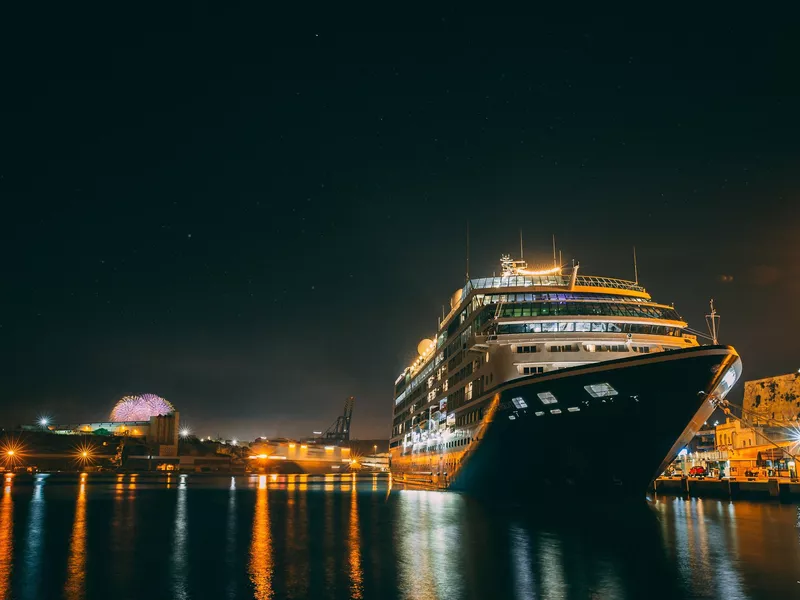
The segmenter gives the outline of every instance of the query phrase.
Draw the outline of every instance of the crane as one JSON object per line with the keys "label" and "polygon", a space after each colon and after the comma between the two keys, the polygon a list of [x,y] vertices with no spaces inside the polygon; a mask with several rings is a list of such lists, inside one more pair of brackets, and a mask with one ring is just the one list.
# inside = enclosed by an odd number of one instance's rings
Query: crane
{"label": "crane", "polygon": [[324,438],[328,441],[334,441],[338,443],[349,442],[350,436],[350,428],[353,409],[355,399],[353,395],[345,400],[344,405],[343,414],[337,417],[336,421],[330,425],[324,434]]}

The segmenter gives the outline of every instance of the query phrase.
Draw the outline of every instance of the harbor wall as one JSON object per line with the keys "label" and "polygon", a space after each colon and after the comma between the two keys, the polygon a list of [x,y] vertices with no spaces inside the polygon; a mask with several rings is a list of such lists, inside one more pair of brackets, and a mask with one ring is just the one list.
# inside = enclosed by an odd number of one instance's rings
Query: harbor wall
{"label": "harbor wall", "polygon": [[796,502],[800,500],[800,481],[780,478],[759,479],[755,478],[729,479],[699,479],[683,477],[663,477],[655,480],[651,485],[651,491],[660,494],[684,496],[703,498],[717,498],[763,500],[776,500]]}

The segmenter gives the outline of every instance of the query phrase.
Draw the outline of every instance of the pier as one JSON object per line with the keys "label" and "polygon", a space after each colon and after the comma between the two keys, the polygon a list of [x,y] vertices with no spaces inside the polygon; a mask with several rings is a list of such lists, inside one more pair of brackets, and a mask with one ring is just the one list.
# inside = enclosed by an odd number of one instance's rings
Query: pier
{"label": "pier", "polygon": [[800,480],[787,478],[760,478],[754,477],[717,479],[711,478],[667,477],[658,477],[651,486],[651,491],[660,494],[666,494],[704,498],[713,498],[734,499],[795,501],[800,500]]}

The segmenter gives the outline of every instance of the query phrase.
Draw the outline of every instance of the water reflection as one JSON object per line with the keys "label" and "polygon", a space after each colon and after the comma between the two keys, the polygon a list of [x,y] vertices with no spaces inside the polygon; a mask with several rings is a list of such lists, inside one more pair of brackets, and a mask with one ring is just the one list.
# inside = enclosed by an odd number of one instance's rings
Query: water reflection
{"label": "water reflection", "polygon": [[45,519],[44,478],[36,478],[33,494],[30,504],[25,551],[23,562],[23,574],[22,597],[40,598],[39,590],[40,582],[42,577],[41,570],[43,554],[44,527]]}
{"label": "water reflection", "polygon": [[234,575],[236,568],[236,533],[237,529],[236,514],[236,489],[235,478],[232,476],[228,496],[228,506],[226,536],[226,565],[228,573],[227,598],[238,598],[236,583],[236,579]]}
{"label": "water reflection", "polygon": [[330,590],[334,589],[336,577],[336,551],[335,542],[336,532],[334,528],[333,513],[334,493],[328,493],[333,491],[333,485],[326,482],[333,480],[333,475],[325,475],[324,513],[324,569],[325,585],[326,589]]}
{"label": "water reflection", "polygon": [[399,549],[398,563],[400,592],[403,598],[424,599],[462,597],[466,594],[465,576],[475,572],[467,565],[459,564],[463,554],[457,551],[463,544],[461,524],[465,502],[464,497],[454,494],[404,490],[399,493],[398,504],[399,513],[396,534],[396,544]]}
{"label": "water reflection", "polygon": [[515,597],[521,600],[533,600],[536,596],[534,589],[534,579],[531,567],[532,561],[530,542],[527,532],[518,525],[513,525],[510,532],[511,544],[511,549],[513,560],[515,592]]}
{"label": "water reflection", "polygon": [[542,575],[542,586],[545,597],[552,598],[558,598],[563,597],[563,593],[565,586],[564,569],[559,538],[548,533],[541,533],[539,537],[539,552],[538,559],[540,572]]}
{"label": "water reflection", "polygon": [[300,483],[301,490],[299,494],[296,486],[297,475],[288,475],[286,518],[286,547],[292,553],[287,558],[286,574],[287,578],[287,592],[290,597],[302,598],[308,596],[308,550],[308,539],[306,533],[308,525],[306,511],[306,498],[307,494],[303,492],[304,485]]}
{"label": "water reflection", "polygon": [[69,599],[83,598],[85,594],[86,544],[86,480],[82,478],[77,499],[71,539],[67,573],[67,580],[65,586],[65,596]]}
{"label": "water reflection", "polygon": [[[660,513],[665,546],[676,564],[682,580],[686,583],[692,594],[732,597],[745,597],[746,595],[734,563],[740,560],[737,539],[729,534],[737,529],[734,503],[729,502],[729,510],[723,510],[723,502],[698,499],[671,498],[655,502],[654,507]],[[709,514],[705,507],[715,505],[718,509]],[[715,565],[713,571],[706,568],[710,563]]]}
{"label": "water reflection", "polygon": [[[255,485],[236,487],[236,480],[203,480],[192,486],[176,476],[172,488],[146,484],[130,491],[127,475],[117,495],[115,480],[102,488],[23,484],[4,490],[0,499],[0,598],[84,597],[98,594],[119,597],[162,597],[195,598],[212,592],[227,598],[379,598],[383,599],[536,598],[750,598],[758,600],[796,597],[800,575],[800,514],[795,506],[659,498],[630,510],[612,512],[587,501],[575,510],[526,507],[495,509],[453,493],[394,490],[387,499],[385,481],[377,485],[367,477],[359,481],[348,473],[327,491],[323,479],[254,477]],[[189,543],[201,540],[205,543],[192,552]],[[109,520],[112,537],[102,535]]]}
{"label": "water reflection", "polygon": [[259,477],[253,522],[253,527],[249,569],[250,573],[250,579],[254,588],[254,597],[258,600],[266,600],[273,597],[272,571],[273,567],[272,548],[269,513],[269,493],[265,474]]}
{"label": "water reflection", "polygon": [[13,561],[13,550],[14,546],[13,531],[13,502],[11,494],[11,482],[9,477],[6,482],[3,493],[2,501],[0,501],[0,598],[6,598],[11,596],[10,591],[10,585]]}
{"label": "water reflection", "polygon": [[355,475],[353,475],[350,498],[349,533],[348,537],[350,570],[350,592],[351,598],[360,600],[363,596],[363,577],[361,561],[361,542],[359,530],[358,497]]}
{"label": "water reflection", "polygon": [[174,527],[172,555],[172,589],[174,598],[184,599],[189,597],[187,586],[188,554],[187,546],[188,538],[187,497],[186,476],[182,474],[177,493],[177,504]]}

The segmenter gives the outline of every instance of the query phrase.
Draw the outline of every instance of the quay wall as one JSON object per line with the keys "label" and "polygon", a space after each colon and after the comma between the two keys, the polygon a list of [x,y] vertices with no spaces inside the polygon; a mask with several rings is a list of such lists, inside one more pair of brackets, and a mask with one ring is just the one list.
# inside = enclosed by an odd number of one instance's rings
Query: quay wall
{"label": "quay wall", "polygon": [[656,479],[651,485],[651,491],[660,494],[677,495],[703,498],[754,499],[790,501],[795,502],[800,500],[800,481],[782,478],[759,479],[755,478],[709,479],[696,479],[684,477],[674,478],[665,477]]}

